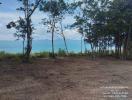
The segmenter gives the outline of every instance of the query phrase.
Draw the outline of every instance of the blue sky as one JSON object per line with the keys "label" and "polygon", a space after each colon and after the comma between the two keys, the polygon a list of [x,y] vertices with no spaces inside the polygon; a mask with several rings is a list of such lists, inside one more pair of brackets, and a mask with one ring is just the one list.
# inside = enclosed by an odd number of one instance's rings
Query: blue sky
{"label": "blue sky", "polygon": [[[15,29],[7,29],[6,26],[10,21],[15,21],[20,17],[18,16],[23,16],[21,12],[16,11],[16,8],[21,4],[16,0],[0,0],[1,3],[2,1],[2,5],[0,5],[0,40],[14,40],[16,39],[13,34],[14,32],[15,34]],[[42,19],[46,16],[44,13],[40,12],[37,10],[32,17],[33,22],[34,26],[37,29],[34,31],[33,38],[36,39],[49,39],[50,41],[51,37],[51,34],[46,32],[47,31],[41,23]],[[80,39],[80,35],[81,34],[77,33],[76,29],[66,29],[65,28],[64,33],[67,39],[71,39],[76,40]],[[74,16],[66,16],[63,22],[64,25],[71,24],[76,20],[72,17]],[[55,38],[58,39],[62,38],[61,36],[56,34]]]}

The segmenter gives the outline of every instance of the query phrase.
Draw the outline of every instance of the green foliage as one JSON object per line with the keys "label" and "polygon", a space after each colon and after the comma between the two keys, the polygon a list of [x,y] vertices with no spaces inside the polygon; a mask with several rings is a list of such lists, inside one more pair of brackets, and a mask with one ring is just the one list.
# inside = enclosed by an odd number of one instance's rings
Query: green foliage
{"label": "green foliage", "polygon": [[66,51],[60,48],[59,49],[57,55],[60,56],[66,56]]}
{"label": "green foliage", "polygon": [[[23,56],[25,56],[24,58],[28,63],[29,57],[30,59],[30,55],[32,48],[32,35],[34,27],[32,26],[32,22],[31,17],[36,9],[37,9],[38,6],[42,0],[16,0],[19,1],[21,3],[21,7],[20,5],[16,10],[23,12],[23,16],[25,17],[19,17],[19,20],[10,22],[7,26],[8,29],[15,28],[17,30],[15,34],[16,37],[18,37],[18,39],[21,38],[23,39]],[[27,42],[25,47],[25,41]]]}
{"label": "green foliage", "polygon": [[[47,13],[48,11],[48,19],[47,17],[43,19],[43,25],[44,25],[48,28],[47,33],[51,33],[52,35],[51,39],[52,43],[52,54],[49,55],[54,57],[53,58],[55,57],[54,48],[54,34],[60,32],[58,33],[62,33],[60,35],[63,37],[65,44],[66,47],[66,42],[65,37],[63,33],[62,19],[64,18],[64,14],[65,14],[67,10],[67,6],[65,2],[63,1],[65,0],[55,0],[45,1],[45,0],[41,2],[40,7],[40,11],[44,11],[42,12]],[[61,28],[59,28],[59,23],[60,25]]]}
{"label": "green foliage", "polygon": [[[19,17],[18,21],[13,22],[15,21],[10,22],[7,26],[9,29],[13,27],[17,30],[15,36],[23,39],[23,51],[24,53],[26,48],[26,52],[25,54],[28,58],[30,54],[32,47],[32,33],[34,28],[32,26],[31,16],[40,3],[40,11],[42,11],[49,14],[48,18],[43,19],[43,24],[47,26],[48,27],[48,31],[46,32],[51,32],[52,34],[52,53],[47,52],[43,52],[37,53],[33,56],[40,57],[49,57],[58,55],[59,56],[66,56],[66,52],[60,48],[57,54],[54,54],[54,33],[59,33],[57,32],[63,33],[62,19],[63,19],[65,15],[68,11],[75,12],[72,10],[76,10],[81,11],[75,17],[76,22],[70,27],[75,28],[76,28],[81,35],[85,42],[90,44],[91,48],[91,51],[88,51],[87,54],[77,53],[72,52],[68,55],[73,56],[81,56],[85,55],[94,56],[103,56],[116,55],[120,57],[124,56],[124,58],[131,57],[132,51],[132,0],[87,0],[75,2],[69,4],[64,0],[35,0],[35,2],[31,0],[18,0],[22,5],[16,10],[24,12],[25,18]],[[1,59],[6,58],[10,58],[15,57],[16,59],[20,57],[21,59],[21,55],[17,54],[18,55],[1,52],[0,53],[0,57]],[[111,51],[111,47],[115,47],[115,52]],[[58,28],[60,22],[61,24],[61,29],[59,26]],[[27,42],[25,48],[25,41]],[[64,38],[64,33],[63,36]],[[65,37],[64,40],[65,42]],[[65,44],[66,46],[66,41]]]}
{"label": "green foliage", "polygon": [[[100,52],[99,55],[101,54],[103,55],[107,55],[107,51],[110,51],[110,48],[114,46],[115,46],[115,49],[117,56],[122,56],[123,53],[127,56],[129,52],[129,48],[132,45],[128,44],[132,41],[132,16],[132,4],[130,0],[112,0],[114,1],[108,0],[87,0],[89,1],[82,2],[81,5],[77,5],[81,8],[82,14],[78,15],[75,17],[76,21],[72,26],[78,28],[78,32],[84,35],[85,37],[84,41],[88,43],[92,46],[91,47],[92,52]],[[82,5],[83,6],[85,7],[82,8]]]}
{"label": "green foliage", "polygon": [[17,61],[18,62],[22,61],[22,59],[23,55],[21,54],[17,54],[7,53],[3,51],[1,51],[0,54],[0,60],[10,59],[11,61],[11,59]]}
{"label": "green foliage", "polygon": [[40,11],[49,12],[53,15],[51,16],[60,16],[58,15],[62,14],[63,11],[67,9],[66,2],[65,4],[64,0],[57,0],[59,1],[55,0],[48,1],[50,0],[46,1],[42,1],[40,5]]}

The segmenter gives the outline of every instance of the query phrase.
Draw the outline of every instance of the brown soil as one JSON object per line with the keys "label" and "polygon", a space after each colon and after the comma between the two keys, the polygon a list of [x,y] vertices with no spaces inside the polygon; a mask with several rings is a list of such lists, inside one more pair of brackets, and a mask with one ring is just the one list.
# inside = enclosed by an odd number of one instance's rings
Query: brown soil
{"label": "brown soil", "polygon": [[113,59],[103,59],[89,60],[88,58],[84,57],[79,58],[71,57],[69,58],[59,58],[55,60],[51,59],[37,59],[32,62],[33,63],[28,64],[18,63],[10,60],[0,61],[0,100],[132,100],[132,62],[130,61],[124,61]]}

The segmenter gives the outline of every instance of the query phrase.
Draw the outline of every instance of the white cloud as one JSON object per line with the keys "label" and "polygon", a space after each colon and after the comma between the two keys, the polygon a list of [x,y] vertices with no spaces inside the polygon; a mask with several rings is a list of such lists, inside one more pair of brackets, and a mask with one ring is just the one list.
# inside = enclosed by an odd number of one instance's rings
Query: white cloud
{"label": "white cloud", "polygon": [[3,26],[1,22],[0,25],[1,28]]}
{"label": "white cloud", "polygon": [[9,13],[10,12],[6,13],[8,12],[0,12],[0,22],[6,22],[11,20],[15,21],[19,16],[18,13],[13,12]]}
{"label": "white cloud", "polygon": [[[77,31],[76,29],[66,29],[65,31],[64,29],[64,34],[66,38],[66,39],[75,40],[80,40],[81,36]],[[43,33],[41,30],[40,34],[41,33],[40,35],[39,33],[33,34],[33,38],[35,39],[44,40],[44,39],[51,40],[51,34],[49,33],[47,33],[43,31]],[[55,33],[55,35],[54,39],[62,39],[62,36],[58,34]]]}
{"label": "white cloud", "polygon": [[81,36],[77,31],[76,29],[68,29],[64,31],[64,34],[67,39],[78,40],[80,40]]}
{"label": "white cloud", "polygon": [[15,40],[14,36],[12,35],[14,34],[9,34],[5,33],[7,34],[0,34],[0,40]]}
{"label": "white cloud", "polygon": [[[10,21],[16,21],[18,18],[20,14],[22,17],[22,14],[18,12],[12,12],[8,13],[4,12],[0,12],[0,40],[14,40],[16,39],[13,34],[14,32],[15,34],[15,29],[7,29],[6,26]],[[46,39],[51,40],[51,34],[46,32],[47,31],[45,27],[44,29],[45,26],[41,25],[43,24],[40,24],[43,18],[47,16],[41,12],[36,11],[32,17],[34,26],[37,29],[33,32],[36,34],[33,34],[33,38],[36,39]],[[64,30],[64,33],[66,37],[66,39],[71,39],[75,40],[78,39],[76,40],[80,39],[80,34],[76,32],[76,30],[75,29],[69,30],[71,29],[68,29]],[[72,16],[67,16],[64,20],[63,22],[64,26],[68,24],[68,25],[74,22],[75,21]],[[63,38],[57,34],[55,35],[55,39],[58,39]]]}

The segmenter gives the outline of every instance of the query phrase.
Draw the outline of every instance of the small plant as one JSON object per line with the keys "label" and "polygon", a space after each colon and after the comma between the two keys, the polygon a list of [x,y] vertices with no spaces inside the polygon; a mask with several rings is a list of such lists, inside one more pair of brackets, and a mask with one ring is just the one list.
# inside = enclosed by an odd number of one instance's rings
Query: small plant
{"label": "small plant", "polygon": [[59,48],[58,52],[58,56],[66,56],[66,51],[60,48]]}

